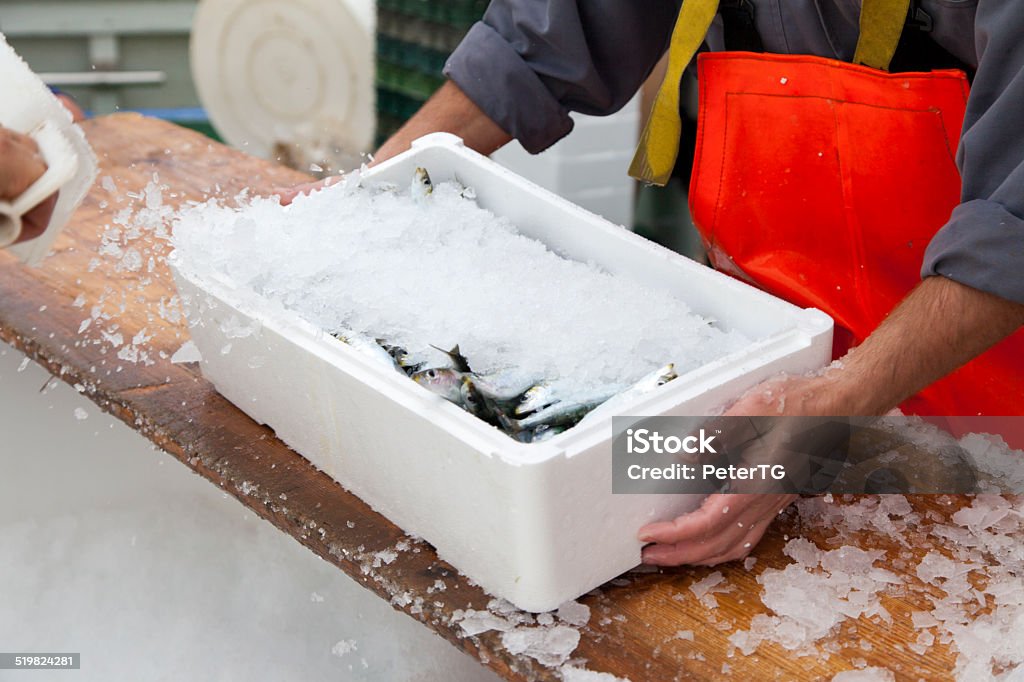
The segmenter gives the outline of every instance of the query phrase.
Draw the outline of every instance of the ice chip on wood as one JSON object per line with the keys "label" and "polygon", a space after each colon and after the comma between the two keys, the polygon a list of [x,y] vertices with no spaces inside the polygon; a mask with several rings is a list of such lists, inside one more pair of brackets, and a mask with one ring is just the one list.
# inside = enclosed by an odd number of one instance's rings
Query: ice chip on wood
{"label": "ice chip on wood", "polygon": [[517,655],[522,654],[532,657],[545,666],[557,666],[565,662],[578,645],[580,640],[580,631],[562,624],[550,627],[520,627],[502,633],[502,644],[511,653]]}

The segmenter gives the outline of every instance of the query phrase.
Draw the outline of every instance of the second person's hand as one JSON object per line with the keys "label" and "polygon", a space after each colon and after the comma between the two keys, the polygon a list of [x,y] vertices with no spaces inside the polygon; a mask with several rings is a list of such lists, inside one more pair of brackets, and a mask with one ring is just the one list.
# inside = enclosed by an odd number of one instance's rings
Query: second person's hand
{"label": "second person's hand", "polygon": [[[0,126],[0,201],[14,201],[45,173],[47,167],[34,140],[29,136]],[[29,240],[39,236],[47,227],[58,196],[54,194],[40,203],[22,217],[22,230],[18,242]]]}

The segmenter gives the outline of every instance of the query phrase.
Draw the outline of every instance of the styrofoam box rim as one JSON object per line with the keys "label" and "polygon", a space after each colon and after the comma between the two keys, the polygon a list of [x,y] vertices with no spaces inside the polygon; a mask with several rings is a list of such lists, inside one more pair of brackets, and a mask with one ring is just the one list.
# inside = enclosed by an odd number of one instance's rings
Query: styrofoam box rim
{"label": "styrofoam box rim", "polygon": [[[295,314],[278,306],[270,313],[265,300],[252,292],[242,291],[221,276],[195,273],[173,254],[169,261],[173,270],[197,287],[226,301],[265,326],[385,394],[390,400],[427,416],[475,450],[517,465],[539,464],[560,456],[571,457],[606,439],[611,431],[610,417],[578,426],[544,442],[522,444],[398,373],[388,371]],[[460,157],[478,170],[500,175],[502,181],[535,195],[538,201],[565,205],[591,219],[591,229],[615,233],[615,237],[646,249],[652,258],[671,259],[676,267],[692,270],[697,276],[717,278],[716,286],[736,290],[792,320],[791,328],[755,342],[749,347],[694,370],[625,406],[621,414],[659,414],[683,401],[808,346],[824,335],[831,335],[833,323],[830,317],[816,309],[803,309],[683,257],[607,221],[526,180],[468,148],[456,136],[438,132],[415,140],[411,149],[364,172],[363,180],[380,179],[410,156],[432,148]]]}

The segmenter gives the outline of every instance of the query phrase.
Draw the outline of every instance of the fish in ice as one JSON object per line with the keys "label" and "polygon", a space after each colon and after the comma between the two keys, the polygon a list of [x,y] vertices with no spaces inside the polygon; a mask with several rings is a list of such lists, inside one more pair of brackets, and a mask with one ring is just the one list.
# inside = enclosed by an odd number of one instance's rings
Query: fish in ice
{"label": "fish in ice", "polygon": [[472,371],[466,358],[461,352],[458,343],[451,350],[445,350],[431,344],[431,347],[439,351],[447,356],[451,362],[453,368],[461,372],[470,373]]}
{"label": "fish in ice", "polygon": [[426,169],[418,166],[415,170],[411,188],[411,194],[414,199],[424,199],[433,192],[433,184]]}
{"label": "fish in ice", "polygon": [[644,376],[630,388],[613,396],[584,417],[580,422],[594,421],[603,416],[612,416],[617,412],[627,407],[638,398],[679,377],[672,362]]}
{"label": "fish in ice", "polygon": [[463,380],[466,374],[453,368],[428,368],[416,372],[411,375],[412,380],[436,394],[458,405],[463,406]]}
{"label": "fish in ice", "polygon": [[388,351],[375,341],[360,334],[347,330],[340,330],[330,333],[333,337],[361,352],[371,358],[379,364],[404,373],[405,371]]}

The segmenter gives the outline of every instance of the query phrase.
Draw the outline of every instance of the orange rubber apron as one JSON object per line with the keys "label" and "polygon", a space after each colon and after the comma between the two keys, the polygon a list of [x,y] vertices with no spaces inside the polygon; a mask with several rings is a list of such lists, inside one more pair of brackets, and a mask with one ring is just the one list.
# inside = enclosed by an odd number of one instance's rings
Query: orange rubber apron
{"label": "orange rubber apron", "polygon": [[[835,357],[864,340],[919,281],[925,247],[960,202],[960,178],[954,159],[965,113],[969,82],[961,71],[887,74],[907,13],[908,1],[864,0],[856,61],[876,68],[816,57],[732,52],[701,54],[698,59],[700,117],[690,196],[692,216],[716,268],[801,306],[820,308],[836,321]],[[904,403],[905,412],[922,415],[1024,415],[1024,332],[1019,332]],[[678,88],[662,86],[630,172],[639,179],[664,185],[670,175],[678,145]],[[717,0],[685,0],[673,35],[667,84],[677,83],[717,10]],[[1024,434],[1004,434],[1019,447],[1024,446]]]}

